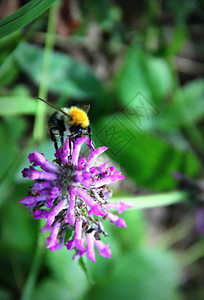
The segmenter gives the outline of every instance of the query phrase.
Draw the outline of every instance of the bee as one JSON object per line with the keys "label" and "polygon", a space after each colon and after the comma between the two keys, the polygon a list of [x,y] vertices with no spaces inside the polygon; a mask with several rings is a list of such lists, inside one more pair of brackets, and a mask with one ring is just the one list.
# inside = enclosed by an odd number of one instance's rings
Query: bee
{"label": "bee", "polygon": [[58,138],[60,137],[62,147],[64,143],[64,136],[69,135],[71,139],[69,140],[74,140],[79,137],[87,135],[90,139],[91,147],[94,148],[94,145],[92,139],[92,135],[89,118],[87,114],[89,110],[90,106],[88,105],[82,107],[84,108],[80,108],[76,106],[72,106],[69,108],[66,107],[60,108],[52,104],[41,98],[37,98],[53,108],[57,111],[51,115],[48,121],[48,125],[50,133],[50,136],[54,144],[56,151],[58,148]]}

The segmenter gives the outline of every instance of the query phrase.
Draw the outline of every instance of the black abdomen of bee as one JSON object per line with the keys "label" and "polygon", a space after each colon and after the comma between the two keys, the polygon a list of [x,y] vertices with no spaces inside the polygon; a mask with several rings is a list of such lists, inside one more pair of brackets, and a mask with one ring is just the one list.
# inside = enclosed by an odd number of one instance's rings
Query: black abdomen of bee
{"label": "black abdomen of bee", "polygon": [[60,137],[61,143],[62,146],[64,142],[64,134],[67,130],[67,128],[65,126],[65,121],[63,116],[60,116],[58,112],[55,112],[55,113],[51,115],[48,121],[48,125],[50,133],[50,136],[54,143],[55,147],[55,149],[58,149],[57,138]]}

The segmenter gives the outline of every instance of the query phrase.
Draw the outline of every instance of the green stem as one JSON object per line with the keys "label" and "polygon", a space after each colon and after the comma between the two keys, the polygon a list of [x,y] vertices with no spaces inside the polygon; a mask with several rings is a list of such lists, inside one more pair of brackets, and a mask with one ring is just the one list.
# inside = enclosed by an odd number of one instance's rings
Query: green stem
{"label": "green stem", "polygon": [[[32,298],[32,294],[35,286],[36,281],[40,268],[43,256],[44,250],[43,252],[44,247],[43,242],[43,238],[40,234],[38,237],[38,238],[35,255],[34,256],[30,272],[28,276],[22,292],[20,300],[28,300]],[[41,223],[42,222],[39,222],[39,227]]]}
{"label": "green stem", "polygon": [[186,237],[190,231],[195,222],[195,218],[194,215],[192,219],[188,219],[187,222],[183,222],[183,221],[176,225],[172,228],[164,232],[164,234],[160,236],[159,240],[157,241],[157,245],[164,248],[169,248],[173,246],[173,245]]}
{"label": "green stem", "polygon": [[200,240],[200,241],[181,254],[177,257],[179,257],[179,261],[182,267],[186,267],[186,266],[191,264],[198,260],[199,259],[204,257],[204,241],[202,240]]}
{"label": "green stem", "polygon": [[148,208],[161,206],[165,206],[177,203],[182,202],[188,198],[188,194],[186,192],[177,191],[173,192],[165,193],[153,195],[138,196],[136,197],[124,197],[124,196],[119,198],[113,197],[110,201],[116,202],[120,199],[122,199],[122,203],[123,202],[132,206],[132,209],[143,209]]}
{"label": "green stem", "polygon": [[[54,45],[54,41],[55,41],[53,33],[55,32],[57,12],[59,3],[58,0],[51,8],[49,12],[48,27],[46,36],[45,49],[42,68],[42,72],[41,83],[39,89],[39,97],[46,98],[48,90],[47,81],[48,83],[49,62],[50,64],[51,55]],[[41,244],[42,244],[41,235],[39,235],[35,254],[31,268],[30,272],[27,279],[21,296],[21,300],[26,300],[31,299],[32,294],[34,289],[37,277],[39,272],[42,259],[43,250]],[[37,102],[37,107],[35,119],[34,130],[34,140],[38,142],[43,141],[45,131],[44,130],[45,126],[44,125],[45,121],[46,105],[40,101]]]}
{"label": "green stem", "polygon": [[6,173],[4,177],[4,179],[0,185],[0,196],[1,194],[0,201],[0,208],[6,200],[10,192],[10,186],[13,184],[14,178],[22,162],[32,146],[33,146],[33,141],[31,138],[28,143],[24,149],[19,153],[17,155],[13,160],[11,165],[9,169]]}
{"label": "green stem", "polygon": [[[60,3],[56,2],[51,8],[49,12],[48,27],[46,35],[45,46],[43,62],[42,68],[41,79],[41,83],[39,89],[39,97],[46,99],[47,97],[48,90],[49,70],[50,62],[55,40],[55,35],[52,33],[55,33],[58,4]],[[42,102],[38,100],[37,105],[34,128],[34,140],[38,142],[40,142],[44,139],[45,133],[45,118],[47,106]]]}

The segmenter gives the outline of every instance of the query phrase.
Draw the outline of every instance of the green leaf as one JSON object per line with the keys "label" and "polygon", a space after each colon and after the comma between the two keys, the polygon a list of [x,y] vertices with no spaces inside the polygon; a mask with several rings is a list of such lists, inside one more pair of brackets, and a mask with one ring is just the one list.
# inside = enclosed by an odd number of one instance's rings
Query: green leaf
{"label": "green leaf", "polygon": [[[88,66],[81,62],[80,63],[74,60],[71,56],[56,51],[51,54],[49,70],[47,76],[47,83],[49,90],[53,92],[67,95],[72,97],[97,99],[101,98],[101,95],[103,92],[100,81],[97,79],[92,71]],[[22,69],[36,84],[40,84],[41,80],[42,62],[43,60],[44,50],[36,46],[26,43],[21,43],[16,52],[15,51],[15,56],[18,63]]]}
{"label": "green leaf", "polygon": [[127,204],[132,206],[131,209],[137,209],[135,210],[142,209],[156,207],[162,206],[166,206],[177,203],[182,202],[188,198],[188,193],[181,191],[174,191],[176,192],[162,193],[150,195],[134,196],[128,196],[112,197],[111,200],[113,202],[118,202],[119,200],[120,199]]}
{"label": "green leaf", "polygon": [[[5,62],[5,64],[1,64],[0,71],[0,87],[6,88],[4,87],[11,85],[16,79],[19,73],[20,69],[16,63],[12,55],[8,58],[6,53],[2,53],[4,54],[0,54],[1,56],[1,60]],[[5,69],[4,67],[5,65]]]}
{"label": "green leaf", "polygon": [[173,101],[164,107],[159,116],[154,121],[153,126],[161,130],[170,131],[173,129],[184,126],[189,126],[193,123],[202,119],[204,115],[203,94],[204,96],[204,79],[198,79],[185,85],[184,87],[177,90],[173,98]]}
{"label": "green leaf", "polygon": [[[0,162],[1,166],[0,171],[0,179],[5,179],[7,175],[7,171],[8,173],[13,167],[17,160],[18,154],[19,156],[19,151],[18,146],[20,138],[23,134],[26,128],[26,125],[25,120],[18,118],[12,117],[14,118],[6,118],[1,122],[0,127],[1,144],[0,147]],[[15,176],[15,174],[12,175]],[[2,196],[1,199],[3,198]]]}
{"label": "green leaf", "polygon": [[181,299],[178,294],[177,290],[179,283],[179,273],[177,263],[175,258],[171,253],[158,250],[153,248],[149,249],[141,249],[127,254],[117,261],[113,268],[108,270],[106,278],[100,278],[96,285],[91,288],[84,299],[96,299],[100,300],[105,299],[120,299],[127,300],[131,299],[144,300],[150,300],[154,299],[161,300],[176,300]]}
{"label": "green leaf", "polygon": [[137,248],[143,247],[144,243],[146,239],[146,226],[144,217],[142,211],[132,211],[128,210],[121,215],[122,218],[124,218],[128,228],[118,228],[112,223],[105,219],[104,228],[108,235],[108,237],[101,238],[103,243],[108,243],[112,253],[110,259],[105,258],[98,255],[98,251],[95,247],[96,259],[96,263],[94,264],[89,260],[87,260],[88,269],[92,275],[94,281],[98,286],[98,282],[105,282],[109,280],[109,274],[115,267],[122,258],[123,260],[123,256],[139,249]]}
{"label": "green leaf", "polygon": [[90,284],[95,284],[95,283],[92,278],[90,274],[89,270],[86,263],[85,262],[84,258],[82,257],[80,257],[79,260],[79,264],[82,269],[84,272],[86,276],[87,280]]}
{"label": "green leaf", "polygon": [[[111,223],[106,224],[106,227],[108,224],[108,229],[106,229],[109,236],[107,241],[104,238],[104,242],[108,242],[110,245],[111,250],[112,249],[112,256],[114,256],[110,259],[114,259],[116,253],[114,248],[112,248],[112,242],[113,235],[115,239],[117,239],[118,244],[117,246],[122,249],[122,253],[128,253],[132,251],[136,250],[143,245],[146,239],[146,226],[143,213],[142,211],[137,210],[133,211],[129,210],[125,212],[120,216],[125,220],[127,227],[127,229],[117,228]],[[122,201],[126,203],[126,197],[122,197]],[[131,200],[127,203],[131,205]],[[115,259],[120,259],[120,257],[119,257]],[[134,243],[133,240],[133,235],[134,237]],[[120,254],[120,256],[122,255],[124,254]]]}
{"label": "green leaf", "polygon": [[56,0],[33,0],[31,1],[20,8],[14,13],[0,21],[0,38],[1,38],[14,32],[15,31],[20,29],[35,19],[50,7]]}
{"label": "green leaf", "polygon": [[69,290],[66,286],[64,286],[58,282],[54,279],[50,278],[45,278],[47,279],[42,280],[36,288],[35,286],[34,292],[32,296],[32,299],[39,300],[57,300],[55,299],[62,300],[73,300],[73,296],[71,294]]}
{"label": "green leaf", "polygon": [[29,186],[24,184],[15,189],[15,192],[10,195],[9,201],[7,201],[6,205],[3,205],[1,209],[1,226],[2,230],[1,243],[1,247],[3,246],[8,248],[19,253],[27,253],[32,252],[35,246],[37,234],[37,229],[35,221],[31,218],[29,213],[25,209],[24,205],[17,203],[21,198],[25,197],[28,187]]}
{"label": "green leaf", "polygon": [[159,103],[166,98],[173,89],[174,82],[173,81],[173,74],[171,69],[167,61],[162,58],[146,55],[145,62],[146,68],[145,70],[148,82],[148,84],[151,90],[152,95],[153,103]]}
{"label": "green leaf", "polygon": [[0,97],[0,105],[1,109],[0,112],[0,116],[10,116],[26,114],[32,115],[30,114],[35,114],[36,108],[36,104],[37,100],[30,97],[20,96],[2,96],[4,97]]}
{"label": "green leaf", "polygon": [[173,78],[171,70],[169,66],[165,60],[161,58],[158,58],[146,53],[139,49],[131,48],[127,51],[122,68],[119,71],[116,80],[116,92],[121,103],[124,106],[128,105],[134,107],[138,104],[137,94],[139,93],[150,102],[154,104],[160,103],[169,93],[173,86]]}
{"label": "green leaf", "polygon": [[185,1],[185,5],[183,5],[183,3],[179,1],[173,0],[167,2],[166,5],[166,6],[169,11],[172,12],[178,24],[185,24],[187,18],[193,13],[195,13],[199,11],[199,6],[197,2],[198,1],[187,0]]}
{"label": "green leaf", "polygon": [[[46,252],[47,256],[46,257],[46,262],[48,267],[52,274],[55,279],[56,282],[59,282],[60,285],[66,288],[69,293],[72,297],[71,299],[81,299],[83,295],[87,288],[88,283],[85,275],[84,272],[77,262],[72,260],[73,252],[67,250],[65,246],[59,251],[54,252],[48,251]],[[80,283],[81,284],[76,284],[76,283]]]}
{"label": "green leaf", "polygon": [[3,300],[10,300],[12,298],[11,295],[10,291],[7,290],[1,287],[0,290],[0,299]]}
{"label": "green leaf", "polygon": [[65,232],[65,245],[67,243],[70,238],[71,240],[71,238],[73,234],[73,229],[72,229],[68,227],[66,227]]}
{"label": "green leaf", "polygon": [[142,92],[147,98],[151,98],[151,92],[150,88],[147,83],[147,79],[144,72],[143,63],[145,59],[145,55],[142,51],[138,50],[136,50],[133,48],[128,51],[124,59],[123,65],[121,69],[120,69],[116,79],[116,91],[120,100],[123,105],[130,101],[137,93],[142,91]]}
{"label": "green leaf", "polygon": [[109,147],[107,154],[111,156],[114,160],[118,161],[125,172],[139,185],[151,188],[157,190],[166,190],[175,187],[177,183],[171,174],[175,171],[180,171],[189,175],[195,175],[199,169],[199,164],[195,157],[189,152],[181,151],[170,145],[162,139],[153,135],[138,131],[137,126],[129,122],[128,118],[121,114],[117,114],[108,118],[104,118],[93,127],[94,137],[94,141],[101,145]]}
{"label": "green leaf", "polygon": [[[13,189],[14,185],[14,180],[18,173],[19,170],[20,176],[22,169],[18,170],[20,166],[25,159],[26,156],[29,152],[29,150],[33,144],[33,140],[30,140],[24,149],[18,147],[19,137],[14,135],[22,133],[21,132],[18,127],[21,123],[16,122],[13,117],[11,121],[13,127],[11,131],[7,125],[7,131],[3,129],[2,131],[4,134],[0,151],[1,164],[0,173],[1,182],[0,187],[0,192],[1,196],[0,201],[0,207],[8,197]],[[23,130],[25,129],[23,125]],[[6,124],[10,125],[9,123]],[[16,143],[15,141],[16,138]]]}
{"label": "green leaf", "polygon": [[165,51],[165,55],[170,57],[173,55],[175,55],[181,51],[188,36],[186,28],[183,26],[176,26],[174,30],[172,38],[170,42],[167,46]]}
{"label": "green leaf", "polygon": [[13,56],[13,54],[15,50],[18,45],[25,37],[18,31],[2,39],[0,39],[0,86],[5,88],[5,86],[11,85],[16,78],[20,70],[19,66],[17,65],[15,60]]}

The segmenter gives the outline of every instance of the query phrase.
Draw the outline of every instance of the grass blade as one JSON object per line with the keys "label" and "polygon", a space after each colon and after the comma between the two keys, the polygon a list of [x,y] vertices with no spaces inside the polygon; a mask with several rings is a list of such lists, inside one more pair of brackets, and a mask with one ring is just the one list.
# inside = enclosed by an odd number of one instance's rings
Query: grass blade
{"label": "grass blade", "polygon": [[56,0],[33,0],[31,1],[20,8],[14,13],[0,21],[0,38],[2,38],[14,32],[15,31],[20,29],[35,19],[50,7]]}

